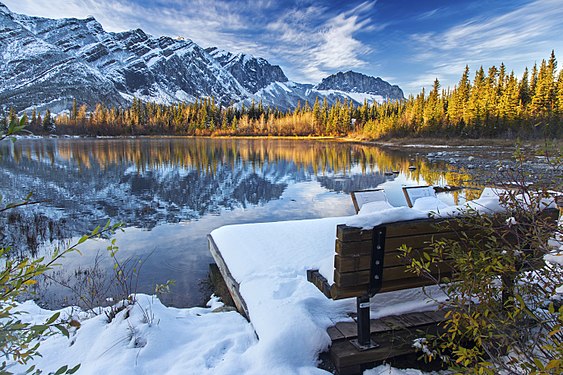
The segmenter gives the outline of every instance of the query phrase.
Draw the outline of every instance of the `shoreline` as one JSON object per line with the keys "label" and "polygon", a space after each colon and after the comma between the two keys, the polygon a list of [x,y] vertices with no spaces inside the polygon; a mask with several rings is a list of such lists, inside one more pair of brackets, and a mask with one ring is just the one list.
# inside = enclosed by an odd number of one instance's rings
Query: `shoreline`
{"label": "shoreline", "polygon": [[325,140],[391,147],[432,148],[452,148],[475,147],[483,148],[496,147],[510,148],[520,144],[524,147],[539,146],[544,146],[548,143],[559,143],[563,146],[563,139],[527,139],[521,140],[517,139],[495,138],[475,138],[470,139],[458,138],[408,137],[374,140],[367,139],[356,137],[352,135],[346,136],[331,136],[297,135],[293,136],[283,135],[170,135],[166,134],[160,135],[110,135],[106,136],[83,134],[78,135],[62,134],[46,134],[39,135],[32,134],[28,135],[14,135],[18,139],[42,139],[46,138],[79,139],[85,138],[102,139],[160,138],[205,138],[228,139],[276,139],[299,140]]}

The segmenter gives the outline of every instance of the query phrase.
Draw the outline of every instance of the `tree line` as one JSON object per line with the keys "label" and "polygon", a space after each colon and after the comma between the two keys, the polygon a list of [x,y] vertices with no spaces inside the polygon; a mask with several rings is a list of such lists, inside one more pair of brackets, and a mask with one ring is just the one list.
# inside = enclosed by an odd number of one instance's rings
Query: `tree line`
{"label": "tree line", "polygon": [[[553,50],[550,57],[531,69],[526,68],[519,79],[512,70],[509,74],[504,64],[490,67],[486,73],[482,66],[476,70],[472,81],[467,65],[457,85],[443,90],[437,78],[429,93],[424,90],[401,101],[356,104],[346,99],[329,104],[326,98],[298,104],[294,110],[283,111],[253,101],[248,105],[220,107],[213,98],[202,98],[193,103],[160,104],[134,99],[130,107],[111,107],[99,102],[93,109],[74,100],[71,110],[53,117],[49,110],[42,114],[34,110],[30,114],[24,113],[23,118],[30,131],[40,134],[45,133],[121,136],[130,135],[227,135],[328,136],[343,136],[350,135],[370,139],[398,137],[503,137],[516,138],[561,137],[563,133],[563,70],[557,71],[557,62]],[[3,121],[6,125],[18,115],[12,107]]]}

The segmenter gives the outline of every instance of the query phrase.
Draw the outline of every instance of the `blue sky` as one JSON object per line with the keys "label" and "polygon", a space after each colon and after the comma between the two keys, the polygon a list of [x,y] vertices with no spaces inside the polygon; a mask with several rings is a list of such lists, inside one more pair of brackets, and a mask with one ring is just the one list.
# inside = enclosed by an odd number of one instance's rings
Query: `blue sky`
{"label": "blue sky", "polygon": [[380,77],[403,88],[406,94],[419,92],[422,87],[430,87],[435,78],[439,79],[443,87],[453,87],[459,79],[467,63],[473,73],[481,64],[486,68],[503,63],[520,76],[525,66],[529,67],[547,57],[553,48],[558,58],[563,48],[563,0],[515,0],[507,1],[457,0],[453,1],[423,0],[355,0],[347,1],[299,0],[281,1],[259,0],[153,0],[0,0],[14,12],[53,18],[94,16],[108,32],[140,28],[153,35],[183,36],[191,39],[203,47],[215,46],[234,52],[243,52],[262,57],[282,67],[289,79],[304,83],[318,83],[324,76],[341,71],[352,70]]}

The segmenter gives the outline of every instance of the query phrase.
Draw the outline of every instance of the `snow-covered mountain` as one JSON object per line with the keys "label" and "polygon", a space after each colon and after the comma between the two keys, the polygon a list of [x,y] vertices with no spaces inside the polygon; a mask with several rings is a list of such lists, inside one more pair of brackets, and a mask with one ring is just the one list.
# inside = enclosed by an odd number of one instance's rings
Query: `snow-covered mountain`
{"label": "snow-covered mountain", "polygon": [[346,72],[339,72],[321,80],[321,83],[315,86],[316,91],[325,95],[334,94],[339,94],[347,96],[357,102],[363,102],[364,100],[381,102],[388,99],[399,100],[404,98],[403,91],[396,85],[392,85],[378,77],[373,77],[351,71]]}
{"label": "snow-covered mountain", "polygon": [[[56,112],[70,108],[73,99],[91,106],[99,102],[117,106],[126,105],[134,98],[168,104],[181,101],[192,102],[202,97],[214,97],[220,105],[240,104],[263,100],[263,104],[285,109],[296,107],[297,103],[327,97],[330,102],[346,98],[362,103],[365,97],[370,100],[403,99],[402,92],[397,86],[395,90],[387,90],[392,86],[378,78],[363,76],[365,82],[377,82],[378,85],[353,86],[355,90],[368,89],[364,92],[350,90],[350,85],[339,86],[339,82],[347,83],[350,79],[343,81],[329,77],[316,86],[289,81],[281,68],[261,58],[245,54],[233,54],[214,47],[205,50],[189,39],[149,36],[140,29],[116,33],[106,32],[93,17],[82,19],[51,19],[15,14],[0,2],[0,107],[12,106],[20,111],[32,108],[49,109]],[[359,73],[348,72],[335,75],[355,75]]]}

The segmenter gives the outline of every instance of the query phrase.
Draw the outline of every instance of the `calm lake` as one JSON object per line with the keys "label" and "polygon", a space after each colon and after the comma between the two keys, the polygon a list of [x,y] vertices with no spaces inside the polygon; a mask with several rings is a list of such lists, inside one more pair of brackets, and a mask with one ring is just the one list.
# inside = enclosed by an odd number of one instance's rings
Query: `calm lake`
{"label": "calm lake", "polygon": [[[4,213],[1,237],[3,245],[12,245],[15,251],[51,252],[60,237],[72,240],[110,219],[125,224],[124,230],[115,235],[119,260],[133,267],[137,274],[129,287],[135,291],[153,294],[155,284],[175,280],[172,291],[162,298],[167,305],[182,307],[204,304],[211,292],[207,281],[208,266],[212,259],[208,251],[206,235],[214,229],[229,224],[315,218],[355,214],[349,192],[385,186],[390,204],[404,205],[401,185],[458,185],[469,176],[450,172],[444,163],[431,164],[416,155],[412,149],[404,152],[392,151],[372,146],[321,140],[175,138],[107,139],[61,139],[19,139],[14,143],[6,141],[0,144],[0,190],[4,204],[22,199],[31,191],[39,204]],[[107,256],[108,240],[95,240],[82,245],[83,256],[72,256],[64,261],[64,267],[53,278],[40,283],[38,295],[47,306],[74,302],[68,288],[60,285],[75,282],[85,275],[102,279],[111,277],[113,262]],[[440,198],[453,201],[464,197],[452,194]],[[97,272],[86,272],[96,264]]]}

